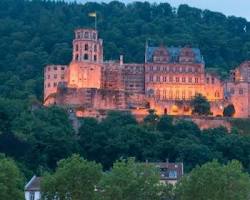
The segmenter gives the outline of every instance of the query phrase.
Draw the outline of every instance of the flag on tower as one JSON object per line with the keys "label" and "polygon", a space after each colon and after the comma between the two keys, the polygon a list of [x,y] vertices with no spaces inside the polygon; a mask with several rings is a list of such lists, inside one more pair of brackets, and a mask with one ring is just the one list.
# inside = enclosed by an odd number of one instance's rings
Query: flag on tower
{"label": "flag on tower", "polygon": [[90,14],[89,12],[89,17],[95,17],[96,18],[97,17],[97,13],[95,12],[91,12]]}

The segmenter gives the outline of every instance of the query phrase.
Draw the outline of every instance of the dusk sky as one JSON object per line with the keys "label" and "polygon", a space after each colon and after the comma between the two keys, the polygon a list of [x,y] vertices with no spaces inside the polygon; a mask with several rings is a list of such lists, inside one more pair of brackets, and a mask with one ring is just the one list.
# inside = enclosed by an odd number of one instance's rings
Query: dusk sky
{"label": "dusk sky", "polygon": [[[227,15],[233,15],[246,18],[250,21],[250,0],[164,0],[149,0],[147,1],[154,2],[167,2],[176,7],[180,4],[188,4],[188,5],[203,9],[209,9],[213,11],[218,11],[223,13]],[[125,3],[133,2],[133,0],[124,0],[121,2],[127,2]],[[95,1],[101,2],[109,2],[109,0],[98,0]],[[86,0],[76,0],[79,2],[83,2],[84,3],[88,1]],[[90,1],[94,1],[96,0],[89,0]]]}

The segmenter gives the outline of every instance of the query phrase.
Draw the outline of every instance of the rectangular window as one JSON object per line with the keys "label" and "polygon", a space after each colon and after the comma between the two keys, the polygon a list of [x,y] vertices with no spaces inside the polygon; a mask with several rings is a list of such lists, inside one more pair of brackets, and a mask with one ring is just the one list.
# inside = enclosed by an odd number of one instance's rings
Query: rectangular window
{"label": "rectangular window", "polygon": [[234,88],[231,88],[230,91],[231,94],[234,94],[235,90],[234,92]]}
{"label": "rectangular window", "polygon": [[186,78],[184,77],[182,77],[182,82],[185,83],[186,82]]}
{"label": "rectangular window", "polygon": [[239,94],[242,95],[244,94],[244,92],[243,88],[240,88],[239,90]]}
{"label": "rectangular window", "polygon": [[160,82],[160,76],[157,76],[156,79],[157,82]]}
{"label": "rectangular window", "polygon": [[35,200],[35,193],[34,192],[30,192],[29,196],[29,200]]}
{"label": "rectangular window", "polygon": [[170,170],[169,173],[169,178],[173,178],[176,179],[177,177],[177,171],[175,170]]}
{"label": "rectangular window", "polygon": [[195,78],[195,83],[198,83],[198,78]]}
{"label": "rectangular window", "polygon": [[179,77],[176,77],[176,81],[178,84],[179,80]]}
{"label": "rectangular window", "polygon": [[169,82],[173,82],[173,77],[171,75],[169,78]]}
{"label": "rectangular window", "polygon": [[57,74],[54,74],[54,79],[57,79]]}
{"label": "rectangular window", "polygon": [[167,82],[167,77],[165,75],[163,78],[163,82]]}
{"label": "rectangular window", "polygon": [[149,77],[149,81],[152,82],[153,82],[153,76],[151,74]]}
{"label": "rectangular window", "polygon": [[189,83],[192,83],[192,77],[189,77],[188,80]]}

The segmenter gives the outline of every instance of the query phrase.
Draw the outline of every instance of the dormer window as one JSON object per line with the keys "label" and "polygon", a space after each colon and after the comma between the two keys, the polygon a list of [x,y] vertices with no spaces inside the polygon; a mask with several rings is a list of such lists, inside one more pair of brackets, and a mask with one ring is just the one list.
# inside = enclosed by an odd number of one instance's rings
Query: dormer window
{"label": "dormer window", "polygon": [[192,49],[190,48],[185,48],[181,49],[181,51],[179,61],[183,63],[191,63],[195,61],[195,55]]}
{"label": "dormer window", "polygon": [[161,47],[157,49],[154,53],[153,57],[153,61],[157,63],[161,63],[168,62],[169,58],[169,56],[167,50],[163,47]]}
{"label": "dormer window", "polygon": [[85,32],[84,34],[84,38],[88,39],[89,37],[89,32]]}

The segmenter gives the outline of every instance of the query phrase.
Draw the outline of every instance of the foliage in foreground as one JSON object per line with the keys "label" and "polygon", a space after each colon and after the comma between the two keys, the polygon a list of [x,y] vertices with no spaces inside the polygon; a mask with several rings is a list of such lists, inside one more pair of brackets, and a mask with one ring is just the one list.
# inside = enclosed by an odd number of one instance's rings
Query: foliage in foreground
{"label": "foliage in foreground", "polygon": [[24,187],[23,181],[24,181],[23,177],[16,164],[12,159],[7,158],[2,154],[0,154],[0,199],[5,200],[10,199],[14,200],[18,200],[23,199],[24,195],[23,191]]}
{"label": "foliage in foreground", "polygon": [[206,200],[210,199],[215,200],[244,200],[249,199],[250,193],[250,179],[249,174],[243,171],[241,164],[237,161],[231,161],[226,165],[222,165],[216,161],[214,161],[203,165],[200,167],[196,167],[191,173],[185,176],[177,186],[177,194],[178,200]]}

